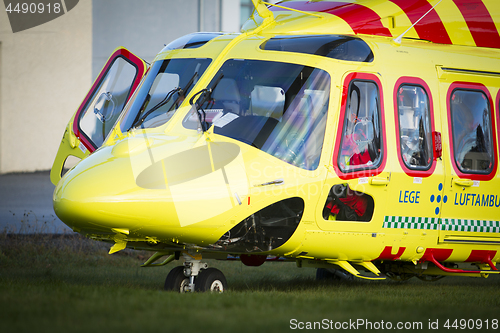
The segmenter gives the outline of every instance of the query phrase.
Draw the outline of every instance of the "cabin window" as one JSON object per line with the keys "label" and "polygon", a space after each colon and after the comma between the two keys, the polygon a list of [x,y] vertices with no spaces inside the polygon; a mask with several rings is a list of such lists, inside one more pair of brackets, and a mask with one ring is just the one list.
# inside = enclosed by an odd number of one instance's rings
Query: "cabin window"
{"label": "cabin window", "polygon": [[423,87],[415,85],[401,85],[398,90],[397,97],[399,128],[400,151],[403,162],[407,168],[415,170],[426,170],[430,168],[433,160],[431,119],[428,96]]}
{"label": "cabin window", "polygon": [[452,93],[450,99],[451,124],[453,136],[453,148],[455,163],[459,170],[464,173],[488,174],[493,170],[494,161],[493,130],[489,99],[483,91],[475,90],[455,89]]}
{"label": "cabin window", "polygon": [[374,208],[374,201],[371,196],[362,192],[352,190],[348,184],[337,184],[331,188],[323,210],[323,219],[330,221],[348,221],[369,222],[373,216]]}
{"label": "cabin window", "polygon": [[[306,170],[315,170],[319,164],[325,131],[330,90],[330,75],[321,69],[294,64],[266,61],[233,59],[225,62],[208,87],[214,89],[210,99],[205,102],[200,110],[206,128],[213,126],[214,133],[234,139],[261,150],[285,162]],[[184,118],[183,125],[189,129],[201,129],[199,117],[194,109]]]}
{"label": "cabin window", "polygon": [[338,157],[338,164],[342,172],[350,172],[365,169],[374,169],[381,165],[382,157],[382,139],[380,101],[378,86],[373,81],[365,81],[355,80],[350,82],[346,105],[340,150]]}
{"label": "cabin window", "polygon": [[373,53],[368,44],[358,37],[331,35],[321,35],[319,36],[278,36],[270,39],[261,45],[261,49],[269,51],[280,51],[300,53],[316,55],[339,60],[362,62],[372,62],[374,58]]}

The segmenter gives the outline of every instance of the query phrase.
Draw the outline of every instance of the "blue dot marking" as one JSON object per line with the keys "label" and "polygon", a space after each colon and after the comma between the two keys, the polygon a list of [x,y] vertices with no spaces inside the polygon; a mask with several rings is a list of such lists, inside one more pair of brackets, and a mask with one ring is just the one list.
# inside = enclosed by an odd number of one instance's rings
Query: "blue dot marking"
{"label": "blue dot marking", "polygon": [[439,213],[439,207],[436,207],[435,212],[436,215],[440,214]]}
{"label": "blue dot marking", "polygon": [[447,196],[446,194],[443,198],[443,203],[446,203],[447,201]]}
{"label": "blue dot marking", "polygon": [[441,197],[439,194],[437,197],[437,203],[440,203],[441,199]]}
{"label": "blue dot marking", "polygon": [[438,190],[441,191],[442,191],[443,187],[443,185],[441,182],[438,186]]}
{"label": "blue dot marking", "polygon": [[431,195],[430,200],[432,202],[434,202],[434,197],[435,199],[434,195]]}

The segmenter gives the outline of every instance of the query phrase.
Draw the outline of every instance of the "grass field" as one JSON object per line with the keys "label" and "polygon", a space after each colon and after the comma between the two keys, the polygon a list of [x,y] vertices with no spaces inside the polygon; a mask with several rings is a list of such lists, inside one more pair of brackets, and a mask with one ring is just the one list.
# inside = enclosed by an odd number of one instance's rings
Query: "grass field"
{"label": "grass field", "polygon": [[170,269],[176,266],[175,262],[164,267],[148,268],[139,267],[147,258],[148,253],[125,250],[113,255],[107,255],[108,245],[75,236],[9,235],[0,233],[0,332],[116,332],[271,332],[290,331],[290,320],[295,319],[299,322],[312,322],[326,319],[338,322],[361,319],[374,323],[421,322],[423,329],[410,331],[427,331],[429,321],[439,320],[440,328],[449,319],[475,319],[482,319],[483,331],[487,320],[491,331],[491,320],[500,318],[500,303],[499,278],[478,279],[470,278],[447,278],[431,283],[413,279],[403,283],[390,281],[374,282],[360,280],[349,283],[321,282],[315,281],[315,270],[307,268],[298,268],[292,263],[267,263],[260,267],[247,267],[238,262],[210,261],[209,265],[223,270],[231,290],[223,294],[196,293],[192,294],[181,294],[163,291],[164,280]]}

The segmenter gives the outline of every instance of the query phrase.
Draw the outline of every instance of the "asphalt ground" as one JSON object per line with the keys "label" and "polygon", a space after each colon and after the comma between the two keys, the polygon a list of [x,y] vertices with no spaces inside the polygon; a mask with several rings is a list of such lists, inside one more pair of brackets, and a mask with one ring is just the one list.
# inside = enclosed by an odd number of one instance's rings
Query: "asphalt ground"
{"label": "asphalt ground", "polygon": [[62,233],[69,232],[73,231],[58,219],[53,210],[52,201],[52,197],[55,187],[50,181],[49,171],[26,173],[13,173],[0,175],[0,232],[17,233]]}

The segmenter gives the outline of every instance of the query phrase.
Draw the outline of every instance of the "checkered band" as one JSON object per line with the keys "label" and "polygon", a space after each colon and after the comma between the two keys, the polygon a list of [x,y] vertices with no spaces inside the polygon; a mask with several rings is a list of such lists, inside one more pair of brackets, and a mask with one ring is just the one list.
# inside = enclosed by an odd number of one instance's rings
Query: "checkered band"
{"label": "checkered band", "polygon": [[448,219],[444,218],[446,219],[442,219],[442,223],[441,230],[461,231],[470,232],[481,232],[496,233],[500,233],[500,221],[477,220],[457,219]]}
{"label": "checkered band", "polygon": [[395,216],[385,216],[383,228],[410,229],[442,230],[454,231],[475,232],[500,233],[500,221],[477,220],[457,219],[452,219],[446,218],[442,219],[438,218],[411,217]]}
{"label": "checkered band", "polygon": [[416,229],[439,230],[439,218],[417,217],[390,216],[385,216],[383,227],[384,228],[410,229]]}

